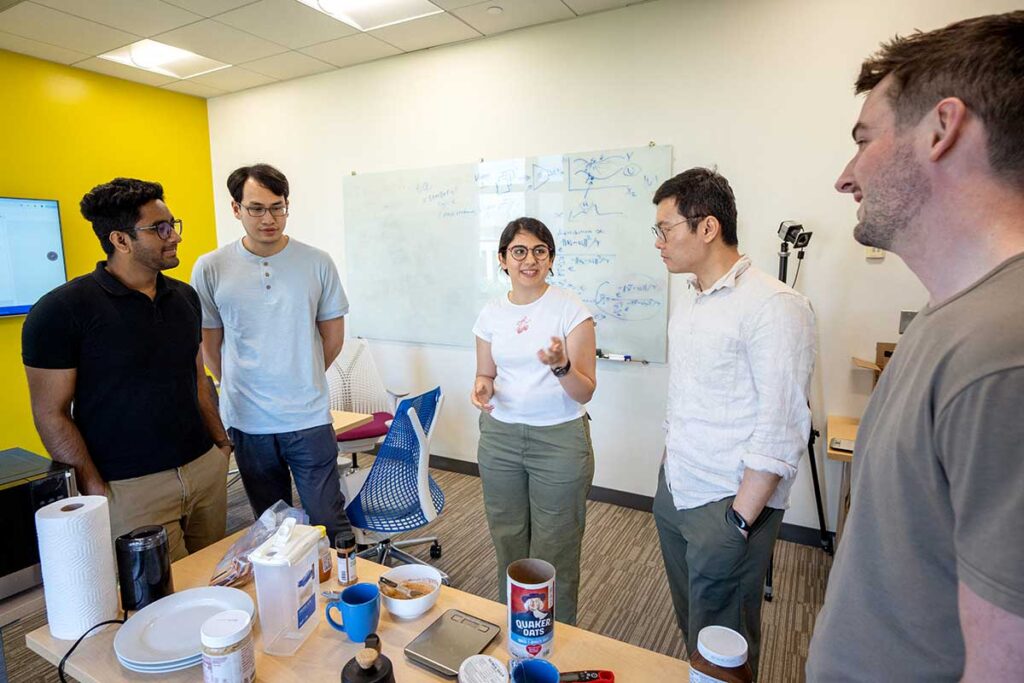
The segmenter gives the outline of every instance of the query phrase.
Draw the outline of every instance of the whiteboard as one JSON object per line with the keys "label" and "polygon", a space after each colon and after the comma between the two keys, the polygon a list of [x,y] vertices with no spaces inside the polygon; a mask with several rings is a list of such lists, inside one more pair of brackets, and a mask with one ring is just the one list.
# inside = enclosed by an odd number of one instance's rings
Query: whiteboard
{"label": "whiteboard", "polygon": [[650,227],[654,221],[653,193],[671,172],[671,146],[648,147],[531,157],[430,168],[346,176],[343,191],[348,281],[346,286],[352,306],[348,321],[353,334],[374,339],[461,346],[474,346],[473,322],[488,299],[507,293],[510,285],[497,260],[498,236],[510,220],[528,215],[542,220],[555,236],[556,256],[549,282],[577,293],[594,314],[599,349],[656,362],[665,362],[668,303],[668,275],[656,249]]}

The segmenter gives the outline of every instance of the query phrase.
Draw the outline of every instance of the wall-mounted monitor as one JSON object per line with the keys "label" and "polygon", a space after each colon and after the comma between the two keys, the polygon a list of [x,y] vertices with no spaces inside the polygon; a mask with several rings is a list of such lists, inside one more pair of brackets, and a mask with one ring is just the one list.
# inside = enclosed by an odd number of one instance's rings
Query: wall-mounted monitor
{"label": "wall-mounted monitor", "polygon": [[67,278],[58,202],[54,200],[0,197],[0,316],[23,315],[47,292],[65,282]]}

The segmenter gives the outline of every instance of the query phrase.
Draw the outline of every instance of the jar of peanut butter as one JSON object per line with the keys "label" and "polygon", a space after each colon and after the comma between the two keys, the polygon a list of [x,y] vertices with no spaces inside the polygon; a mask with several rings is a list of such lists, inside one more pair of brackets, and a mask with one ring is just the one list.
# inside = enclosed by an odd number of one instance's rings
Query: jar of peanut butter
{"label": "jar of peanut butter", "polygon": [[753,671],[747,662],[748,648],[745,638],[739,633],[726,627],[718,626],[707,626],[699,631],[697,652],[691,653],[689,662],[690,670],[690,683],[753,683]]}

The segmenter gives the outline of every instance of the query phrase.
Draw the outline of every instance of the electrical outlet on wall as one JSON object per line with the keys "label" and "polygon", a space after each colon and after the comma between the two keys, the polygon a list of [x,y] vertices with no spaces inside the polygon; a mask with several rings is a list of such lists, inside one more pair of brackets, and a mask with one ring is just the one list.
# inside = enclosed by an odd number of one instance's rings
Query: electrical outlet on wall
{"label": "electrical outlet on wall", "polygon": [[885,250],[875,247],[869,247],[865,247],[865,256],[867,260],[872,261],[879,261],[884,260],[885,256]]}

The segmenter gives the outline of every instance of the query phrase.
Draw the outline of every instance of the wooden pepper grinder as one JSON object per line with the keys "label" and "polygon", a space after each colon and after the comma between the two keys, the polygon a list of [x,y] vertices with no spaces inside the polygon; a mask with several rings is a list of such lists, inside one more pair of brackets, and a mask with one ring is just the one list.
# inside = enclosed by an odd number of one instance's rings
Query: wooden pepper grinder
{"label": "wooden pepper grinder", "polygon": [[380,639],[378,635],[374,633],[367,636],[365,647],[357,653],[355,657],[347,662],[341,673],[341,683],[395,683],[392,664],[388,658],[380,652],[381,648]]}

